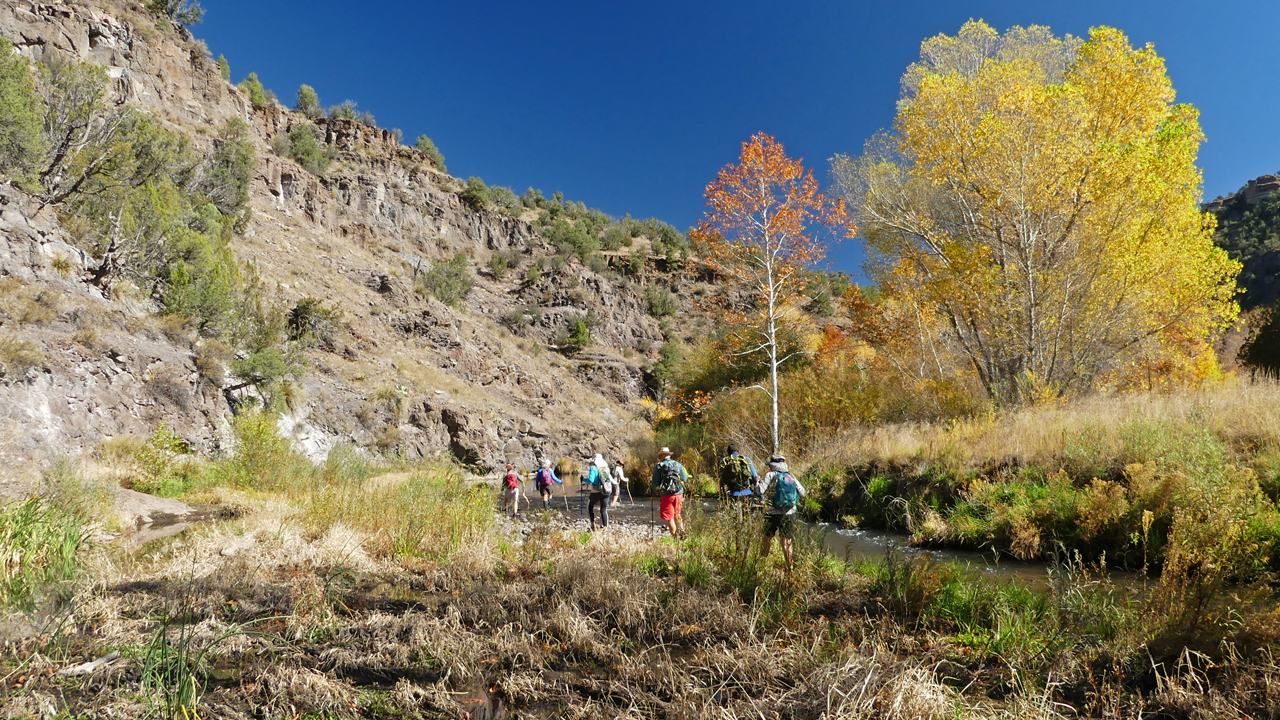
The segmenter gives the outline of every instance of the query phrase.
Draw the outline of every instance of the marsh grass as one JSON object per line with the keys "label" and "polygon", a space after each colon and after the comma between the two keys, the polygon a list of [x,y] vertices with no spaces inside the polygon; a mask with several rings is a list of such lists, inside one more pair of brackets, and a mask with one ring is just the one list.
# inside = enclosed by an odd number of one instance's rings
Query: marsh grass
{"label": "marsh grass", "polygon": [[65,597],[79,567],[78,553],[86,540],[85,525],[80,518],[40,499],[32,499],[0,508],[0,599],[6,607],[27,610],[33,609],[44,596]]}

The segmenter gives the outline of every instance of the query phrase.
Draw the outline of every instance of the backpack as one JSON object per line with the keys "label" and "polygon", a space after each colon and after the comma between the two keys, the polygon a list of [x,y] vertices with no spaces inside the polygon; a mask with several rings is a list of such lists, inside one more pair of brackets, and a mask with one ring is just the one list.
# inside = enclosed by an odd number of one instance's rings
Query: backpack
{"label": "backpack", "polygon": [[797,505],[799,497],[798,488],[795,479],[789,472],[780,476],[775,476],[774,485],[774,493],[772,503],[772,507],[777,510],[789,511]]}
{"label": "backpack", "polygon": [[505,479],[506,485],[509,490],[512,490],[517,488],[519,484],[519,476],[513,471],[507,473]]}
{"label": "backpack", "polygon": [[749,460],[743,455],[736,454],[722,458],[719,467],[719,477],[722,490],[731,493],[743,490],[749,487],[753,478]]}
{"label": "backpack", "polygon": [[550,475],[550,468],[539,468],[535,475],[535,479],[536,485],[540,488],[545,487],[550,485],[552,481]]}
{"label": "backpack", "polygon": [[664,496],[681,494],[683,490],[683,479],[680,465],[672,460],[666,460],[658,463],[658,489],[660,494]]}
{"label": "backpack", "polygon": [[594,465],[597,476],[597,486],[600,492],[607,496],[612,494],[613,490],[613,484],[612,477],[608,470],[603,470]]}

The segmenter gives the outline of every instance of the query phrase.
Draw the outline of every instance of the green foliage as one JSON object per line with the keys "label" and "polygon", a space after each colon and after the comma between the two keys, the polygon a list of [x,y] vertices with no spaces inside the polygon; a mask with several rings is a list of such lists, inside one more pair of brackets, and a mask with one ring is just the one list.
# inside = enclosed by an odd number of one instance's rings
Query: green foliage
{"label": "green foliage", "polygon": [[314,89],[310,85],[303,84],[298,88],[294,109],[311,119],[314,120],[323,116],[324,112],[320,104],[318,95]]}
{"label": "green foliage", "polygon": [[459,193],[459,198],[470,208],[475,211],[485,210],[489,204],[489,190],[481,178],[472,176],[468,178],[465,189]]}
{"label": "green foliage", "polygon": [[14,53],[11,41],[0,36],[0,173],[19,180],[27,179],[39,169],[45,154],[46,142],[42,134],[41,99],[37,96],[31,70],[25,58]]}
{"label": "green foliage", "polygon": [[683,353],[679,340],[669,340],[664,342],[659,351],[659,359],[653,367],[652,372],[659,381],[665,385],[670,383],[675,377],[676,372],[683,358]]}
{"label": "green foliage", "polygon": [[313,175],[323,175],[328,165],[330,157],[321,143],[322,133],[315,125],[309,123],[302,123],[290,129],[288,134],[289,140],[289,155]]}
{"label": "green foliage", "polygon": [[514,192],[511,188],[500,186],[493,186],[488,189],[488,197],[491,204],[496,208],[510,215],[518,217],[523,208],[520,198]]}
{"label": "green foliage", "polygon": [[418,287],[419,292],[429,292],[447,305],[455,305],[468,296],[473,284],[470,276],[467,257],[464,253],[457,253],[451,260],[437,263],[419,278]]}
{"label": "green foliage", "polygon": [[496,253],[489,258],[488,266],[495,280],[502,280],[508,269],[508,259],[500,253]]}
{"label": "green foliage", "polygon": [[277,490],[287,487],[298,479],[307,469],[309,462],[293,451],[290,441],[279,432],[274,413],[252,410],[235,417],[231,423],[236,443],[235,453],[220,469],[222,479],[234,486],[264,490]]}
{"label": "green foliage", "polygon": [[657,319],[673,315],[678,309],[676,298],[670,290],[664,287],[656,285],[650,285],[646,287],[644,296],[648,313]]}
{"label": "green foliage", "polygon": [[540,190],[529,187],[520,197],[521,202],[524,207],[534,209],[545,209],[549,207],[549,203]]}
{"label": "green foliage", "polygon": [[268,98],[264,87],[255,72],[251,72],[246,78],[239,83],[237,87],[246,94],[254,110],[260,110],[268,104]]}
{"label": "green foliage", "polygon": [[1280,295],[1271,282],[1273,275],[1268,258],[1280,248],[1280,194],[1273,194],[1251,206],[1247,201],[1244,187],[1224,202],[1217,212],[1218,228],[1214,238],[1216,244],[1227,251],[1232,259],[1241,262],[1243,266],[1237,282],[1243,291],[1239,303],[1246,310],[1261,306],[1274,305]]}
{"label": "green foliage", "polygon": [[542,280],[542,270],[539,263],[533,263],[527,268],[524,279],[524,283],[528,285],[536,285]]}
{"label": "green foliage", "polygon": [[217,65],[221,76],[224,80],[229,81],[231,77],[231,72],[229,64],[224,55],[220,54],[217,59]]}
{"label": "green foliage", "polygon": [[149,0],[148,9],[161,16],[188,26],[194,25],[202,22],[205,11],[197,0]]}
{"label": "green foliage", "polygon": [[358,121],[359,115],[356,110],[357,104],[351,100],[344,100],[341,104],[330,107],[328,112],[330,119]]}
{"label": "green foliage", "polygon": [[289,339],[302,344],[305,347],[331,347],[340,328],[342,315],[339,310],[328,308],[318,299],[303,296],[289,313],[288,322]]}
{"label": "green foliage", "polygon": [[436,168],[443,172],[447,172],[444,157],[432,140],[427,135],[419,135],[415,142],[416,149],[424,154],[429,158]]}
{"label": "green foliage", "polygon": [[580,319],[575,320],[570,331],[562,344],[570,352],[576,352],[590,345],[593,341],[590,323],[585,319]]}
{"label": "green foliage", "polygon": [[221,128],[212,153],[206,163],[202,176],[195,188],[209,198],[220,213],[237,219],[237,225],[246,224],[251,175],[256,165],[256,156],[249,134],[248,124],[242,119],[234,117],[228,119]]}
{"label": "green foliage", "polygon": [[6,559],[0,566],[0,604],[7,608],[31,610],[48,590],[74,579],[79,566],[78,552],[86,540],[83,520],[36,497],[0,508],[0,554]]}

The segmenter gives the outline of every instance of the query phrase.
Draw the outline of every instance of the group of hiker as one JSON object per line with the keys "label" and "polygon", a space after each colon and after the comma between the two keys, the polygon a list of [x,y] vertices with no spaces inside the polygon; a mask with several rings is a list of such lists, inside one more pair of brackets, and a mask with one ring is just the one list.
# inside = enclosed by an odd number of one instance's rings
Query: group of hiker
{"label": "group of hiker", "polygon": [[[760,476],[752,459],[741,453],[735,444],[729,444],[718,465],[720,486],[725,498],[740,510],[750,507],[755,498],[761,499],[765,520],[761,557],[767,557],[771,550],[773,538],[778,536],[788,570],[793,566],[793,544],[797,506],[807,490],[791,472],[783,455],[774,453],[769,459],[767,472]],[[685,467],[673,457],[669,448],[662,447],[652,472],[650,489],[659,499],[659,515],[673,538],[683,537],[686,533],[682,517],[685,490],[689,482],[689,474]],[[618,503],[621,489],[628,486],[622,463],[617,461],[612,470],[602,454],[596,453],[581,481],[589,491],[587,510],[592,532],[597,528],[595,509],[599,508],[601,528],[609,525],[608,509]],[[556,473],[549,460],[544,459],[532,478],[546,509],[551,506],[553,485],[565,483]],[[521,490],[521,477],[512,464],[507,464],[504,482],[505,508],[518,516]]]}
{"label": "group of hiker", "polygon": [[[608,508],[617,504],[621,491],[629,482],[621,462],[617,462],[611,470],[601,453],[596,453],[588,466],[588,472],[581,482],[589,488],[588,509],[591,529],[596,530],[596,509],[599,508],[601,528],[609,525]],[[551,507],[553,496],[552,488],[557,484],[563,484],[564,480],[558,477],[549,459],[542,459],[540,468],[533,474],[534,485],[546,509]],[[509,463],[506,468],[503,484],[504,511],[509,510],[514,517],[519,515],[522,480],[514,465]]]}

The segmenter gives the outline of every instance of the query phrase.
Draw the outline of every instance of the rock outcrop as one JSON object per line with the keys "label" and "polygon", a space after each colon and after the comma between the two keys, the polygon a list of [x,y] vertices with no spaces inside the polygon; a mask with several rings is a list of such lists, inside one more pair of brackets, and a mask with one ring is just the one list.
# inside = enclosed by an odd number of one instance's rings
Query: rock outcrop
{"label": "rock outcrop", "polygon": [[[322,178],[270,150],[271,139],[308,119],[274,105],[255,112],[240,91],[222,79],[204,46],[178,25],[157,31],[154,17],[126,3],[66,4],[18,1],[0,5],[0,34],[13,39],[19,53],[39,62],[57,53],[106,67],[118,96],[193,137],[193,146],[206,151],[217,127],[229,117],[243,117],[251,126],[259,159],[251,190],[252,221],[232,245],[239,260],[254,263],[273,300],[286,310],[304,298],[317,299],[341,315],[343,330],[323,347],[308,351],[308,370],[280,427],[315,459],[340,442],[413,457],[445,455],[486,468],[508,461],[531,465],[537,455],[582,456],[597,451],[622,453],[628,438],[646,428],[640,401],[652,383],[646,372],[664,339],[664,331],[646,311],[642,282],[592,270],[572,260],[526,275],[529,263],[550,261],[555,252],[525,217],[471,209],[458,198],[464,183],[435,169],[424,155],[399,144],[391,132],[349,121],[321,119],[317,123],[334,158]],[[96,262],[64,233],[49,208],[42,209],[16,188],[0,188],[0,284],[0,303],[50,302],[34,322],[13,310],[0,317],[0,342],[27,353],[0,380],[0,459],[31,463],[56,453],[80,453],[115,435],[144,435],[162,422],[197,449],[216,453],[229,443],[228,380],[201,373],[201,339],[157,317],[146,300],[108,298],[81,280]],[[422,272],[461,252],[476,284],[465,302],[451,308],[417,288]],[[578,355],[561,355],[553,347],[576,320],[591,318],[594,344]],[[486,269],[495,252],[514,259],[517,268],[500,279]],[[672,275],[650,273],[647,282],[674,282]],[[679,284],[694,287],[699,279],[687,276]]]}

